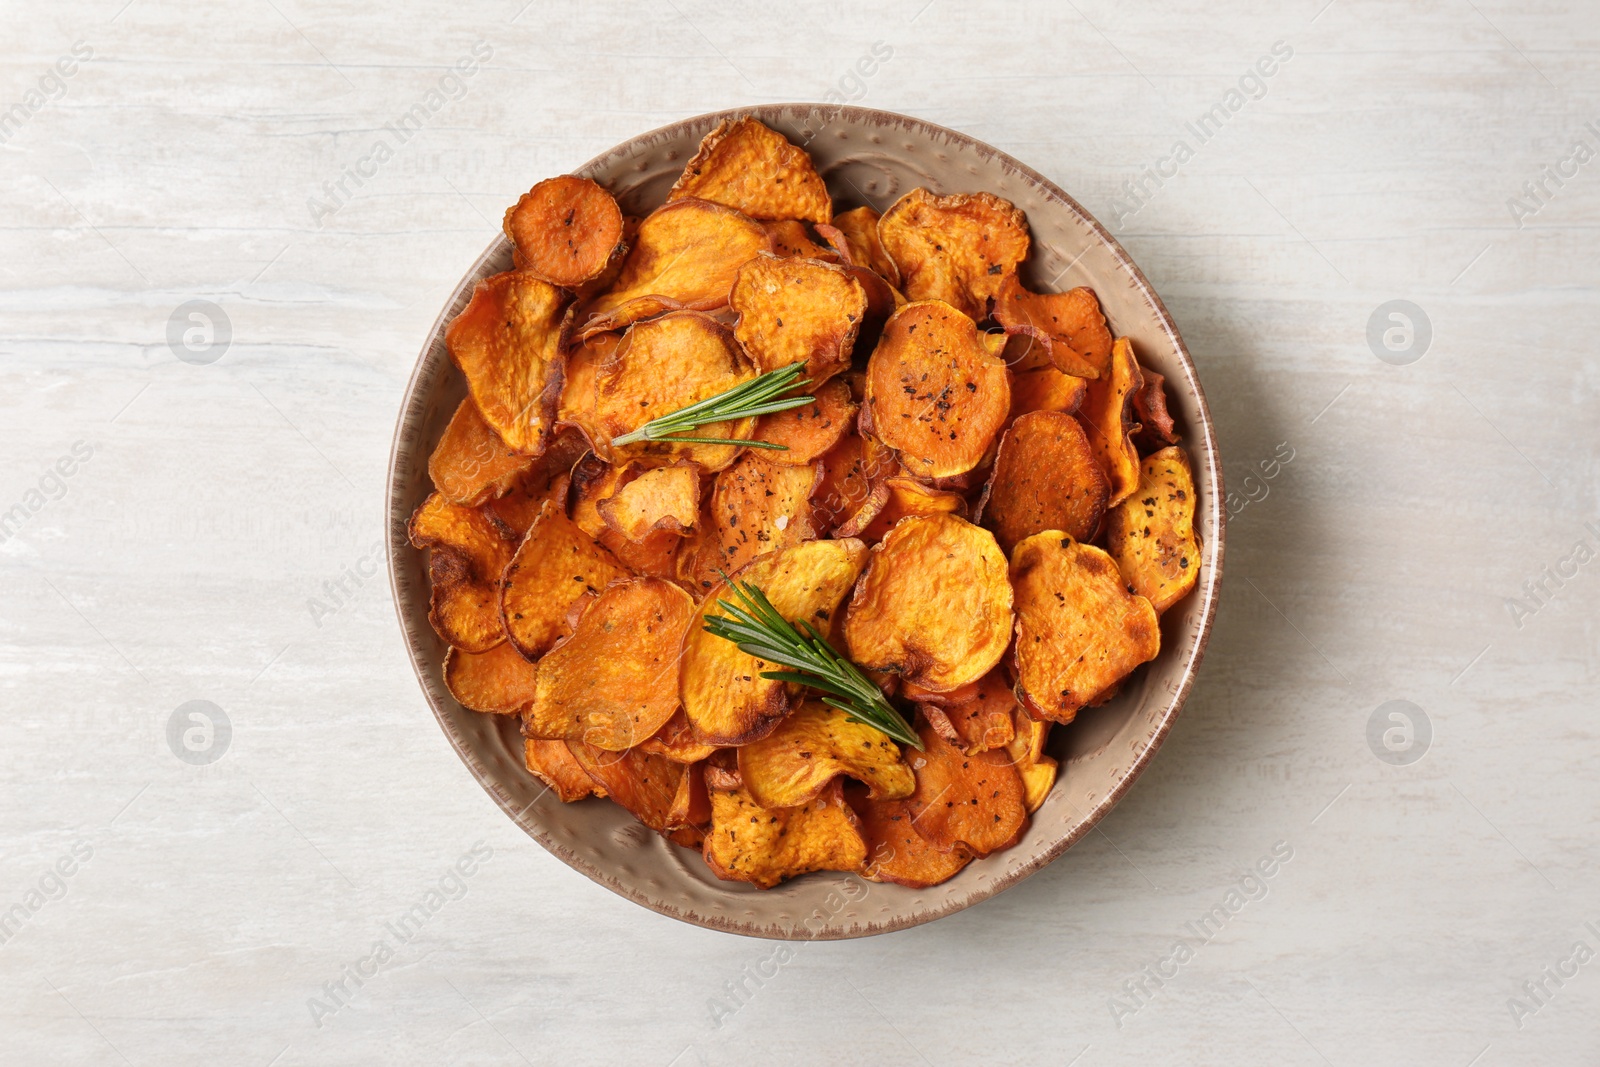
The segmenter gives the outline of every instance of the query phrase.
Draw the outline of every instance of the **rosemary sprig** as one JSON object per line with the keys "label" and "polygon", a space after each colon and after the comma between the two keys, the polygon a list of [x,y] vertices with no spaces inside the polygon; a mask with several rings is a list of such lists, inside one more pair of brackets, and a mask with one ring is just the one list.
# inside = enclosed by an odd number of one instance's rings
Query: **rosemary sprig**
{"label": "rosemary sprig", "polygon": [[741,601],[738,605],[719,597],[718,604],[729,615],[707,617],[704,630],[732,642],[749,655],[784,665],[792,670],[760,672],[764,678],[800,684],[823,692],[823,702],[846,713],[849,718],[880,730],[898,742],[922,750],[922,742],[877,686],[847,659],[839,656],[806,619],[794,625],[780,615],[761,590],[750,583],[736,581],[723,574],[723,580]]}
{"label": "rosemary sprig", "polygon": [[652,420],[635,430],[612,439],[613,447],[645,441],[671,440],[688,443],[727,444],[770,449],[787,449],[786,445],[770,442],[679,435],[703,425],[784,411],[814,402],[815,397],[810,395],[775,399],[785,392],[811,384],[811,379],[799,380],[805,364],[797,363],[766,373],[723,392],[691,404],[679,410]]}

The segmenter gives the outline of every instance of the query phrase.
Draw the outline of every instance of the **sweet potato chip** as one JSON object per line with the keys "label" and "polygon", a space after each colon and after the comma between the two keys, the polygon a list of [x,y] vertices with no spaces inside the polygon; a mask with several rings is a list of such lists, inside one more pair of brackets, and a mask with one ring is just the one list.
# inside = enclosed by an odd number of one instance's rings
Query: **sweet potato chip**
{"label": "sweet potato chip", "polygon": [[[650,421],[754,379],[756,375],[728,329],[701,313],[676,312],[633,326],[610,358],[599,370],[596,385],[597,427],[609,446],[610,439],[630,432]],[[612,450],[616,461],[636,460],[663,466],[679,459],[692,459],[708,471],[722,470],[734,461],[740,446],[643,441]],[[753,434],[755,418],[700,425],[692,436],[744,440]]]}
{"label": "sweet potato chip", "polygon": [[504,214],[503,227],[520,257],[521,268],[556,286],[573,289],[601,275],[611,260],[623,252],[624,219],[613,195],[592,180],[566,175],[539,182]]}
{"label": "sweet potato chip", "polygon": [[665,757],[679,763],[692,764],[706,759],[717,750],[715,746],[702,744],[695,740],[691,726],[681,707],[653,737],[641,742],[641,750]]}
{"label": "sweet potato chip", "polygon": [[850,265],[870,269],[891,285],[899,287],[900,279],[898,269],[885,251],[878,234],[879,213],[870,207],[863,206],[835,215],[831,225],[841,234]]}
{"label": "sweet potato chip", "polygon": [[665,531],[681,535],[693,528],[698,520],[700,504],[700,470],[692,462],[680,462],[671,466],[648,469],[640,472],[615,492],[596,504],[597,512],[606,525],[633,542],[643,542],[652,532]]}
{"label": "sweet potato chip", "polygon": [[769,810],[757,804],[743,788],[729,789],[710,788],[712,826],[705,838],[704,855],[707,864],[720,879],[746,881],[766,890],[796,875],[820,870],[857,871],[866,859],[867,849],[857,815],[843,800],[842,785],[837,780],[807,805]]}
{"label": "sweet potato chip", "polygon": [[1048,334],[1052,342],[1047,350],[1055,366],[1063,372],[1074,376],[1093,379],[1106,373],[1110,365],[1112,338],[1096,296],[1090,288],[1080,287],[1061,293],[1032,293],[1024,288],[1015,273],[1009,273],[1000,281],[994,308],[994,319],[1007,328],[1031,326]]}
{"label": "sweet potato chip", "polygon": [[508,714],[521,712],[535,697],[538,668],[524,658],[509,642],[503,641],[486,652],[472,653],[454,647],[447,651],[443,666],[443,679],[448,690],[464,708],[485,713]]}
{"label": "sweet potato chip", "polygon": [[551,500],[564,510],[570,481],[569,474],[575,463],[587,450],[587,444],[581,434],[568,430],[557,434],[544,454],[536,459],[531,466],[518,475],[504,494],[488,502],[483,507],[519,541],[535,520],[545,500]]}
{"label": "sweet potato chip", "polygon": [[1181,447],[1171,445],[1143,459],[1138,490],[1107,514],[1107,549],[1132,590],[1148,599],[1159,615],[1192,590],[1202,563],[1201,546],[1194,532],[1195,491],[1188,456]]}
{"label": "sweet potato chip", "polygon": [[867,295],[861,283],[845,268],[816,260],[759,255],[740,266],[728,298],[729,307],[740,315],[733,333],[759,372],[763,373],[804,362],[805,373],[814,385],[849,367],[857,333],[867,310]]}
{"label": "sweet potato chip", "polygon": [[765,220],[795,219],[827,224],[831,217],[831,198],[807,153],[752,117],[724,120],[702,140],[698,150],[668,194],[669,203],[685,197],[696,197],[732,207],[754,218]]}
{"label": "sweet potato chip", "polygon": [[1006,579],[1006,561],[991,533],[952,515],[936,514],[902,519],[872,551],[870,562],[855,588],[842,631],[853,661],[866,668],[895,670],[906,681],[930,690],[948,691],[977,680],[993,668],[1006,650],[1012,625],[1012,590]]}
{"label": "sweet potato chip", "polygon": [[867,429],[897,451],[911,473],[926,480],[958,476],[979,466],[1006,420],[1011,403],[1006,365],[986,350],[971,319],[946,303],[930,301],[905,305],[890,318],[869,363],[863,416],[870,424]]}
{"label": "sweet potato chip", "polygon": [[1043,804],[1055,782],[1059,766],[1055,759],[1042,753],[1052,723],[1033,719],[1019,704],[1014,710],[1015,734],[1006,747],[1007,754],[1023,781],[1026,809],[1031,815]]}
{"label": "sweet potato chip", "polygon": [[527,739],[524,744],[526,768],[555,792],[563,803],[571,803],[593,795],[605,797],[606,793],[576,761],[567,745],[561,741]]}
{"label": "sweet potato chip", "polygon": [[1075,541],[1058,530],[1036,534],[1019,543],[1012,554],[1011,581],[1015,591],[1017,615],[1015,653],[1018,695],[1035,715],[1056,722],[1071,722],[1078,710],[1158,653],[1160,637],[1156,612],[1145,597],[1128,591],[1114,560],[1101,549]]}
{"label": "sweet potato chip", "polygon": [[716,531],[719,566],[730,574],[756,556],[787,547],[818,535],[813,519],[811,497],[821,477],[821,465],[796,466],[774,463],[761,454],[749,452],[716,477],[709,508],[712,527]]}
{"label": "sweet potato chip", "polygon": [[616,333],[602,333],[593,335],[569,349],[565,378],[557,409],[558,425],[569,426],[581,432],[592,446],[601,440],[597,425],[597,380],[600,367],[611,360],[624,335]]}
{"label": "sweet potato chip", "polygon": [[[681,694],[684,709],[699,742],[720,745],[743,745],[769,735],[779,721],[799,699],[798,686],[762,677],[760,672],[785,669],[742,652],[733,643],[704,631],[704,618],[724,614],[717,599],[733,597],[726,585],[719,582],[705,596],[684,640]],[[735,577],[762,590],[775,609],[789,621],[807,620],[825,635],[866,561],[867,549],[858,539],[808,541],[752,560]]]}
{"label": "sweet potato chip", "polygon": [[1100,527],[1109,495],[1109,484],[1096,459],[1084,429],[1074,416],[1052,411],[1037,411],[1019,416],[1004,435],[980,508],[980,522],[993,532],[1003,551],[1009,552],[1024,538],[1046,530],[1059,530],[1078,540],[1092,539]]}
{"label": "sweet potato chip", "polygon": [[674,309],[710,310],[724,306],[736,271],[742,263],[771,246],[767,232],[757,221],[731,208],[697,199],[685,199],[662,207],[643,220],[613,285],[580,308],[576,316],[577,335],[581,340],[600,332],[619,330],[632,323]]}
{"label": "sweet potato chip", "polygon": [[813,241],[803,222],[791,219],[763,223],[771,241],[773,254],[783,257],[796,257],[813,259],[838,260],[836,252]]}
{"label": "sweet potato chip", "polygon": [[1131,418],[1131,401],[1142,385],[1142,376],[1128,338],[1119,338],[1113,347],[1109,371],[1089,385],[1079,414],[1096,456],[1110,483],[1108,506],[1114,507],[1136,490],[1139,478],[1139,455],[1132,439],[1135,427]]}
{"label": "sweet potato chip", "polygon": [[766,808],[792,807],[810,802],[841,774],[865,783],[873,797],[896,799],[911,796],[915,783],[910,769],[902,760],[899,745],[875,727],[851,719],[846,713],[818,700],[809,700],[783,719],[769,736],[738,749],[738,764],[745,789],[757,803]]}
{"label": "sweet potato chip", "polygon": [[583,610],[572,633],[559,641],[538,661],[536,696],[526,720],[526,734],[534,738],[580,740],[599,749],[618,752],[632,747],[655,735],[679,707],[679,651],[695,607],[695,600],[672,582],[645,576],[611,584]]}
{"label": "sweet potato chip", "polygon": [[848,384],[840,379],[834,379],[806,388],[817,400],[806,406],[760,416],[754,434],[754,439],[784,445],[784,450],[768,450],[765,457],[775,463],[790,465],[807,465],[815,462],[836,445],[853,427],[860,406],[852,399]]}
{"label": "sweet potato chip", "polygon": [[538,659],[569,631],[567,612],[584,593],[597,593],[612,581],[629,575],[612,553],[577,526],[552,502],[547,501],[505,569],[500,596],[500,611],[507,637],[526,658]]}
{"label": "sweet potato chip", "polygon": [[915,791],[908,801],[913,829],[933,848],[944,853],[960,849],[980,858],[1017,843],[1029,824],[1022,780],[1004,749],[968,755],[951,745],[926,723],[918,732],[925,749],[909,756],[916,780]]}
{"label": "sweet potato chip", "polygon": [[437,633],[449,644],[469,652],[486,652],[507,638],[495,607],[499,579],[515,547],[502,528],[481,510],[450,503],[439,493],[433,493],[419,507],[409,522],[409,537],[413,547],[430,549],[429,563],[431,590],[429,618]]}
{"label": "sweet potato chip", "polygon": [[934,300],[946,302],[976,321],[989,315],[989,300],[997,294],[1002,279],[1027,257],[1030,241],[1025,214],[1008,201],[986,192],[937,196],[920,187],[902,196],[880,219],[876,230],[881,245],[898,270],[905,296],[912,302]]}
{"label": "sweet potato chip", "polygon": [[841,535],[858,536],[870,544],[877,544],[902,518],[935,514],[950,514],[966,518],[966,500],[958,493],[937,489],[909,477],[890,477],[883,482],[886,495],[884,505],[861,531],[854,529],[854,519],[839,529]]}
{"label": "sweet potato chip", "polygon": [[1086,394],[1088,380],[1064,373],[1051,366],[1014,373],[1011,380],[1011,408],[1010,415],[1012,419],[1031,411],[1052,411],[1070,414],[1078,411]]}
{"label": "sweet potato chip", "polygon": [[561,349],[561,332],[569,298],[560,289],[528,273],[512,271],[494,275],[478,282],[468,306],[450,323],[445,337],[450,355],[463,374],[483,421],[514,451],[536,456],[544,451],[553,432],[557,406],[563,383],[565,359]]}
{"label": "sweet potato chip", "polygon": [[436,490],[452,503],[473,506],[504,493],[520,473],[533,463],[533,458],[510,450],[484,421],[471,397],[467,397],[460,404],[429,459],[428,466],[429,476]]}
{"label": "sweet potato chip", "polygon": [[847,434],[823,456],[823,475],[813,496],[815,522],[819,530],[835,531],[867,507],[871,509],[857,524],[863,527],[870,522],[888,499],[888,490],[882,487],[887,479],[902,472],[898,460],[891,451],[872,438],[864,438],[852,432]]}
{"label": "sweet potato chip", "polygon": [[680,782],[686,771],[685,765],[635,749],[619,752],[604,750],[580,741],[568,740],[566,744],[575,760],[597,786],[614,801],[632,814],[649,829],[670,837],[670,825]]}
{"label": "sweet potato chip", "polygon": [[992,671],[975,685],[965,699],[920,705],[925,717],[947,740],[969,754],[1005,747],[1011,743],[1015,735],[1014,713],[1019,705],[1001,670]]}
{"label": "sweet potato chip", "polygon": [[693,834],[684,836],[679,833],[672,834],[675,840],[689,847],[698,847],[710,826],[711,816],[710,798],[705,782],[705,765],[697,762],[686,766],[685,772],[680,779],[673,803],[667,815],[667,830],[672,831],[694,830]]}
{"label": "sweet potato chip", "polygon": [[1134,395],[1133,410],[1141,428],[1135,435],[1135,442],[1142,453],[1155,452],[1166,446],[1176,444],[1180,438],[1175,431],[1174,422],[1168,410],[1163,375],[1141,366],[1142,386]]}
{"label": "sweet potato chip", "polygon": [[971,860],[971,854],[959,847],[943,853],[931,845],[913,828],[913,808],[910,800],[873,800],[857,795],[847,787],[847,795],[860,820],[862,833],[867,845],[867,858],[860,874],[869,881],[893,883],[913,888],[926,888],[942,883],[961,871]]}

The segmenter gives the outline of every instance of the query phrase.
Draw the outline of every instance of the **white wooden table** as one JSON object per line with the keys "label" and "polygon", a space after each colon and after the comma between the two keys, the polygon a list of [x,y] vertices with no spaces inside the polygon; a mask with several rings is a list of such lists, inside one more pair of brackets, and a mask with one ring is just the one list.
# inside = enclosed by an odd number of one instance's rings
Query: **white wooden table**
{"label": "white wooden table", "polygon": [[[9,1064],[1136,1064],[1578,1064],[1600,1059],[1600,800],[1597,645],[1600,266],[1600,10],[1578,0],[1296,0],[1286,3],[928,3],[770,5],[472,2],[466,4],[10,0],[0,98],[0,443],[0,806],[0,1061]],[[933,925],[865,941],[785,948],[672,923],[591,885],[516,832],[450,752],[406,666],[377,551],[386,456],[403,382],[440,303],[520,191],[647,127],[735,104],[830,97],[950,124],[1016,155],[1069,189],[1116,232],[1164,296],[1194,350],[1218,423],[1233,499],[1226,592],[1198,688],[1154,767],[1099,831],[1046,871],[992,901]],[[405,140],[387,128],[420,102],[425,118]]]}

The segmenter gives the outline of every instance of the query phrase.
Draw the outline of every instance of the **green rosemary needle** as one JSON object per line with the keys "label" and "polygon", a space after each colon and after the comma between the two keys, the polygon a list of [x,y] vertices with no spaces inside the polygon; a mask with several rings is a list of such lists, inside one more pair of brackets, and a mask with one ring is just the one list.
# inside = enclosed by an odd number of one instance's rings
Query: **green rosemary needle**
{"label": "green rosemary needle", "polygon": [[800,684],[823,692],[823,702],[846,713],[849,718],[880,730],[898,742],[922,750],[922,742],[879,688],[851,662],[837,654],[806,619],[797,626],[781,616],[760,589],[749,583],[736,581],[723,574],[723,580],[739,599],[738,605],[719,597],[718,604],[728,615],[707,617],[704,630],[732,642],[749,655],[787,666],[790,670],[760,672],[764,678]]}
{"label": "green rosemary needle", "polygon": [[775,399],[785,392],[811,384],[811,379],[799,380],[805,365],[797,363],[761,375],[726,391],[696,402],[669,414],[651,420],[635,430],[612,439],[613,447],[645,441],[671,440],[688,443],[724,444],[771,449],[787,449],[786,445],[770,442],[682,435],[703,425],[779,412],[814,403],[815,397],[810,395]]}

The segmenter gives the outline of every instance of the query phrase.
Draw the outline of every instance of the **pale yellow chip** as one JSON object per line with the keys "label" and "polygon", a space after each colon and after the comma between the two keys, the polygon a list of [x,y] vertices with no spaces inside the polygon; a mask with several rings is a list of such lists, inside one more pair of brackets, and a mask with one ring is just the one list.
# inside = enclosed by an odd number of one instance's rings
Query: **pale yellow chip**
{"label": "pale yellow chip", "polygon": [[1107,515],[1107,548],[1134,591],[1147,598],[1158,613],[1164,612],[1194,588],[1202,562],[1202,548],[1194,530],[1195,490],[1188,455],[1175,444],[1149,455],[1142,461],[1139,488]]}
{"label": "pale yellow chip", "polygon": [[711,829],[705,838],[704,858],[720,879],[747,881],[761,888],[771,888],[791,877],[818,870],[853,871],[860,869],[868,856],[858,817],[843,799],[841,784],[836,780],[807,805],[770,810],[757,804],[743,788],[709,788],[712,812]]}
{"label": "pale yellow chip", "polygon": [[837,777],[844,774],[865,784],[875,798],[896,799],[909,796],[916,785],[910,769],[902,760],[899,745],[875,727],[853,720],[845,712],[813,699],[791,712],[768,737],[738,748],[738,764],[745,790],[763,807],[788,807],[810,802]]}

